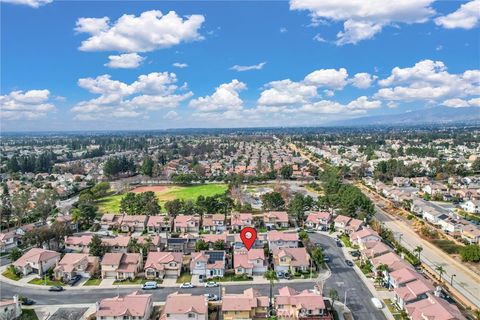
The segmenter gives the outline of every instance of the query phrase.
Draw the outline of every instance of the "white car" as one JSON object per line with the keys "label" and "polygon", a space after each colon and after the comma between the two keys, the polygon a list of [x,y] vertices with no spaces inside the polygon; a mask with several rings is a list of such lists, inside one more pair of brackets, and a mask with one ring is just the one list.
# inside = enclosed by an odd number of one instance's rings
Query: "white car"
{"label": "white car", "polygon": [[192,283],[186,282],[182,284],[181,284],[180,288],[193,288],[195,287]]}
{"label": "white car", "polygon": [[372,304],[378,309],[382,309],[383,307],[383,305],[381,301],[377,298],[371,298]]}
{"label": "white car", "polygon": [[219,297],[215,294],[207,293],[209,294],[205,294],[205,298],[206,297],[208,301],[218,301],[219,299]]}
{"label": "white car", "polygon": [[143,284],[142,289],[145,290],[157,289],[158,287],[157,282],[153,281],[150,281]]}
{"label": "white car", "polygon": [[205,283],[205,287],[217,287],[219,286],[218,283],[211,281]]}

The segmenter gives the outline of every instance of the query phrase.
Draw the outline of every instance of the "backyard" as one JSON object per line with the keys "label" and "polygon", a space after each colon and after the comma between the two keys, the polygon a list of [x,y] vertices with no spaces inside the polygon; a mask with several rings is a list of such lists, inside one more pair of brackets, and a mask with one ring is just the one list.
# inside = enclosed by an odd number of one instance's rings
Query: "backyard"
{"label": "backyard", "polygon": [[[164,212],[164,202],[176,199],[189,200],[196,200],[201,195],[206,197],[222,194],[228,190],[228,186],[225,184],[202,184],[204,185],[182,186],[163,186],[139,187],[131,191],[134,192],[139,192],[154,191]],[[118,195],[113,195],[100,199],[98,203],[100,212],[105,213],[115,213],[119,212],[121,199],[124,197],[124,194],[116,194]]]}

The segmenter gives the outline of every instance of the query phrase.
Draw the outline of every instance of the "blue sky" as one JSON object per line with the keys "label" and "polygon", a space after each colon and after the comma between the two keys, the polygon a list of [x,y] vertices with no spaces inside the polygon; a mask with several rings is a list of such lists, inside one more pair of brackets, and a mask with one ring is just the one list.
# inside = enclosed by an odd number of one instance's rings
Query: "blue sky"
{"label": "blue sky", "polygon": [[218,127],[327,125],[337,120],[372,115],[396,113],[439,106],[476,108],[480,106],[479,31],[480,0],[462,1],[407,0],[395,5],[386,0],[313,1],[307,0],[248,2],[214,1],[176,2],[104,1],[1,0],[1,129],[7,131],[34,130],[149,129],[196,127]]}

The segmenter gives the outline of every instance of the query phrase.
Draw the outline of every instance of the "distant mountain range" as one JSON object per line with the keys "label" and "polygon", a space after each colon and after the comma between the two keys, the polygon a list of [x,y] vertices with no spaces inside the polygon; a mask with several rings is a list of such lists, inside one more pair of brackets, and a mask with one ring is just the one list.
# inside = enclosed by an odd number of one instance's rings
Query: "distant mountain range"
{"label": "distant mountain range", "polygon": [[334,126],[363,126],[408,125],[437,124],[454,124],[458,123],[475,124],[480,123],[480,107],[457,108],[441,107],[434,107],[434,108],[418,110],[399,114],[372,116],[363,117],[335,122],[335,123],[330,124]]}

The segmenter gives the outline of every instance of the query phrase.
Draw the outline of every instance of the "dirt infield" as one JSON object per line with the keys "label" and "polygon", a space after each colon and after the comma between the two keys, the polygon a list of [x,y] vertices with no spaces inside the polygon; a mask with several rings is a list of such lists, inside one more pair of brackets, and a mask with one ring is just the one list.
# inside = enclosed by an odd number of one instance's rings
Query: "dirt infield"
{"label": "dirt infield", "polygon": [[136,187],[135,189],[131,190],[131,192],[138,193],[144,192],[151,191],[158,193],[166,191],[170,188],[172,187],[168,186],[142,186],[140,187]]}

